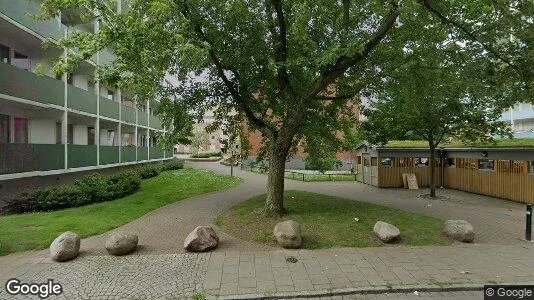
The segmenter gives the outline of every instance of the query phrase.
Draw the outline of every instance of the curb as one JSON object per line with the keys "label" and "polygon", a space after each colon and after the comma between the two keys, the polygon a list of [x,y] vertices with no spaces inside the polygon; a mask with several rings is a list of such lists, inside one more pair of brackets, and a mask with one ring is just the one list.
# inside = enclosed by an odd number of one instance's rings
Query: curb
{"label": "curb", "polygon": [[235,300],[256,299],[283,299],[296,298],[319,297],[324,297],[339,296],[359,294],[373,294],[396,293],[411,293],[415,291],[422,292],[443,292],[466,291],[483,291],[484,287],[484,284],[455,284],[444,286],[436,285],[423,285],[405,286],[401,285],[388,287],[378,287],[374,286],[355,288],[336,289],[328,290],[309,291],[297,292],[285,292],[269,294],[250,294],[238,295],[220,296],[216,299],[226,300],[235,299]]}

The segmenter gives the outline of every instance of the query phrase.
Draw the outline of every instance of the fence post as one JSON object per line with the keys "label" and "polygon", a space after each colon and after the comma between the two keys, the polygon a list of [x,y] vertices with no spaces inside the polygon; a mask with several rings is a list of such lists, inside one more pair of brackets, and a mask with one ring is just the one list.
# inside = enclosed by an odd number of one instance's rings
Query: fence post
{"label": "fence post", "polygon": [[525,235],[525,239],[528,241],[532,241],[531,237],[532,229],[532,204],[527,204],[526,207],[526,222]]}

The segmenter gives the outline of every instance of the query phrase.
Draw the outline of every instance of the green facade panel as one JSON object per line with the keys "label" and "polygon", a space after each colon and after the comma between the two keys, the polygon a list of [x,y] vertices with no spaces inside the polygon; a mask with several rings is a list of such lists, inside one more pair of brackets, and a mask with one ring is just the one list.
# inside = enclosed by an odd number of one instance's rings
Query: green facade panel
{"label": "green facade panel", "polygon": [[115,101],[102,97],[99,98],[100,104],[100,115],[103,116],[119,120],[119,103]]}
{"label": "green facade panel", "polygon": [[7,174],[27,172],[57,170],[64,168],[64,146],[60,144],[0,144],[0,174]]}
{"label": "green facade panel", "polygon": [[68,168],[75,168],[93,166],[97,166],[97,147],[94,145],[68,145]]}
{"label": "green facade panel", "polygon": [[136,160],[136,147],[134,146],[122,146],[121,149],[121,162],[135,162]]}
{"label": "green facade panel", "polygon": [[138,147],[138,154],[137,161],[149,160],[148,159],[148,147]]}
{"label": "green facade panel", "polygon": [[62,81],[43,75],[39,75],[4,63],[0,63],[0,93],[9,95],[15,97],[42,103],[47,104],[54,104],[60,106],[64,106],[64,84]]}
{"label": "green facade panel", "polygon": [[123,104],[122,109],[121,115],[122,117],[122,121],[133,124],[135,124],[136,120],[135,115],[135,109],[127,106],[124,106]]}
{"label": "green facade panel", "polygon": [[157,147],[150,147],[150,159],[159,159],[164,158],[164,151]]}
{"label": "green facade panel", "polygon": [[158,129],[162,129],[162,123],[159,118],[156,117],[151,115],[150,118],[150,127],[153,128]]}
{"label": "green facade panel", "polygon": [[64,36],[64,32],[60,22],[56,19],[46,20],[37,20],[33,16],[40,12],[40,1],[34,0],[0,0],[0,12],[22,25],[41,36],[58,40]]}
{"label": "green facade panel", "polygon": [[138,113],[138,125],[144,126],[148,126],[148,114],[144,112],[140,111]]}
{"label": "green facade panel", "polygon": [[96,114],[97,110],[97,105],[96,101],[97,97],[94,93],[87,91],[71,85],[68,85],[67,93],[68,97],[67,101],[68,107],[77,110],[89,113]]}
{"label": "green facade panel", "polygon": [[100,165],[114,164],[119,163],[119,147],[117,146],[100,146]]}

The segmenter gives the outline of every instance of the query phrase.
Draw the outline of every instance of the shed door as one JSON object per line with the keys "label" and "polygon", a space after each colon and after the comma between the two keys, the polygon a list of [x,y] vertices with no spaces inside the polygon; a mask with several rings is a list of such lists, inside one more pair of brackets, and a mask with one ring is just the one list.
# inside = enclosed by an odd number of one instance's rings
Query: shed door
{"label": "shed door", "polygon": [[371,160],[369,155],[364,155],[363,158],[363,183],[367,184],[371,184]]}

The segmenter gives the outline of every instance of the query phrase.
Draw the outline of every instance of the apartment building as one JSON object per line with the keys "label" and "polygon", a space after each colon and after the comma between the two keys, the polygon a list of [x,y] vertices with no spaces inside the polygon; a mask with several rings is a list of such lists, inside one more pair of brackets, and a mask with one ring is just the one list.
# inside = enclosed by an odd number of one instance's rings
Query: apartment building
{"label": "apartment building", "polygon": [[510,126],[516,138],[534,138],[534,105],[531,103],[519,103],[504,111],[500,119],[502,121],[507,122]]}
{"label": "apartment building", "polygon": [[[104,50],[82,63],[76,71],[61,78],[55,78],[51,71],[52,65],[64,52],[56,42],[69,32],[79,30],[89,32],[99,31],[99,21],[84,23],[75,16],[64,14],[52,20],[38,21],[31,16],[40,10],[41,0],[0,0],[0,180],[57,174],[126,165],[172,157],[172,151],[165,152],[156,147],[156,138],[166,133],[162,123],[153,113],[158,101],[153,99],[145,102],[134,101],[135,96],[125,91],[103,85],[95,75],[97,66],[111,63],[115,58],[110,51]],[[52,40],[51,46],[44,48],[41,43],[46,40]],[[123,4],[119,0],[117,10],[121,11]]]}

